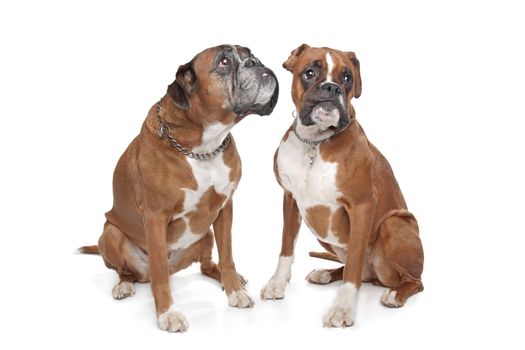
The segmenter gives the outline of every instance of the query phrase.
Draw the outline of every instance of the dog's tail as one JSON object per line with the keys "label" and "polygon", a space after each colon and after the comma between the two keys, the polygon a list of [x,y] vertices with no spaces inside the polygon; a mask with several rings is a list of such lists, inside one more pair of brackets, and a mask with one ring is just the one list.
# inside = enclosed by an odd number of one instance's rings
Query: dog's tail
{"label": "dog's tail", "polygon": [[338,256],[330,252],[311,252],[310,251],[309,256],[317,258],[329,260],[342,263],[341,262],[341,261],[338,257]]}
{"label": "dog's tail", "polygon": [[85,246],[78,248],[75,252],[75,253],[80,254],[100,254],[100,252],[97,245],[92,245],[90,246]]}

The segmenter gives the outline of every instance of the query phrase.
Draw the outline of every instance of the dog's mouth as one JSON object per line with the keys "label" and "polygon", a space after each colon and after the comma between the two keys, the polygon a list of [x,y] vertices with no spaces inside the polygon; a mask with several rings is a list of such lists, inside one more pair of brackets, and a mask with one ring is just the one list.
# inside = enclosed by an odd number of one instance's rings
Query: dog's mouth
{"label": "dog's mouth", "polygon": [[249,114],[257,114],[262,116],[271,114],[277,102],[278,96],[278,83],[277,79],[272,71],[264,66],[251,68],[249,74],[241,80],[238,80],[237,92],[235,96],[232,110],[238,115],[237,120],[239,121]]}
{"label": "dog's mouth", "polygon": [[338,133],[349,125],[349,119],[344,108],[339,100],[329,99],[327,100],[312,100],[306,101],[304,107],[301,112],[299,112],[297,132],[301,134],[301,137],[312,140],[321,140],[332,136]]}
{"label": "dog's mouth", "polygon": [[265,68],[258,74],[257,79],[259,86],[254,105],[264,105],[268,103],[274,94],[277,86],[277,80],[271,70]]}
{"label": "dog's mouth", "polygon": [[341,113],[339,109],[333,101],[322,101],[314,106],[310,115],[312,122],[318,126],[321,131],[331,130],[335,132],[338,128],[341,117]]}

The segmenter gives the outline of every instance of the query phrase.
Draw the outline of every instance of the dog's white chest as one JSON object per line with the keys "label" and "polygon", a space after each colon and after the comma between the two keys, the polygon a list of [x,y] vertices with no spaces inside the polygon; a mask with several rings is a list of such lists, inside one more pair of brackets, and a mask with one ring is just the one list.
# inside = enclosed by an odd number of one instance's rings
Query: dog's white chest
{"label": "dog's white chest", "polygon": [[185,213],[196,209],[198,204],[203,194],[211,188],[212,186],[217,193],[225,195],[228,199],[231,195],[234,188],[234,183],[230,181],[230,168],[223,162],[223,155],[222,153],[214,159],[206,160],[202,160],[188,159],[191,166],[193,175],[198,185],[197,190],[183,188],[185,194],[184,209]]}
{"label": "dog's white chest", "polygon": [[301,215],[314,234],[319,238],[333,244],[340,245],[329,224],[326,237],[321,238],[321,235],[312,228],[314,225],[308,222],[308,209],[318,206],[322,206],[328,208],[330,216],[340,207],[338,200],[341,194],[336,185],[337,163],[323,161],[318,153],[312,164],[309,154],[309,146],[302,142],[291,132],[286,141],[282,142],[279,148],[277,159],[278,172],[282,185],[287,191],[291,192],[297,203]]}
{"label": "dog's white chest", "polygon": [[[203,197],[206,193],[212,190],[221,195],[226,196],[222,204],[221,202],[221,209],[231,196],[236,186],[236,182],[230,181],[230,168],[223,161],[223,153],[215,158],[208,160],[198,160],[187,158],[192,170],[192,174],[198,185],[197,189],[182,188],[185,194],[183,211],[176,214],[172,217],[172,221],[180,219],[184,220],[185,224],[185,229],[182,235],[177,241],[170,245],[170,249],[186,248],[193,243],[201,239],[207,233],[207,229],[202,232],[192,232],[189,214],[208,207],[207,203],[202,203]],[[209,222],[210,225],[214,222]]]}

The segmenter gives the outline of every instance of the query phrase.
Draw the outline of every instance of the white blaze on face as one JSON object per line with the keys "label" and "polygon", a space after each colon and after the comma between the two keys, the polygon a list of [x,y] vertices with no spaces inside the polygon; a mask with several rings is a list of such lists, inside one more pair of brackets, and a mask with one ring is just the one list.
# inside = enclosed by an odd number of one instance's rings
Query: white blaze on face
{"label": "white blaze on face", "polygon": [[327,51],[325,58],[326,56],[327,68],[327,75],[326,82],[332,82],[332,72],[334,68],[334,65],[332,57],[330,53],[328,52]]}

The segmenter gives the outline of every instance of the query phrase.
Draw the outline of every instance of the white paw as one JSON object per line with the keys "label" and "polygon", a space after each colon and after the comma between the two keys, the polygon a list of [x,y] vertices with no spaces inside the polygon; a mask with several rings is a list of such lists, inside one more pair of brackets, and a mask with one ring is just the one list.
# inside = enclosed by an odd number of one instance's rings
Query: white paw
{"label": "white paw", "polygon": [[169,309],[158,317],[158,324],[160,329],[165,330],[171,332],[184,332],[188,329],[189,325],[185,317],[181,312],[177,311],[173,304]]}
{"label": "white paw", "polygon": [[134,283],[123,281],[125,282],[121,282],[114,286],[112,290],[112,294],[114,298],[119,300],[122,299],[132,296],[135,294],[135,290]]}
{"label": "white paw", "polygon": [[351,327],[354,323],[354,312],[356,305],[357,289],[353,283],[345,282],[340,288],[332,306],[324,317],[323,322],[324,327]]}
{"label": "white paw", "polygon": [[306,276],[306,280],[311,283],[318,284],[327,284],[331,282],[331,275],[329,271],[324,269],[317,269],[312,271]]}
{"label": "white paw", "polygon": [[381,298],[381,302],[384,306],[391,307],[393,308],[402,306],[402,304],[396,300],[397,292],[397,291],[389,289],[386,289],[382,295]]}
{"label": "white paw", "polygon": [[325,316],[323,320],[323,327],[349,327],[354,324],[354,320],[353,311],[350,307],[338,305],[339,306],[332,306]]}
{"label": "white paw", "polygon": [[275,279],[271,278],[268,282],[261,290],[261,298],[266,300],[271,299],[269,300],[283,299],[285,295],[285,291],[287,283],[286,280],[279,279]]}
{"label": "white paw", "polygon": [[253,307],[254,303],[254,301],[253,300],[245,290],[236,290],[238,291],[234,291],[228,295],[228,302],[230,306],[235,307],[244,308],[248,308]]}

